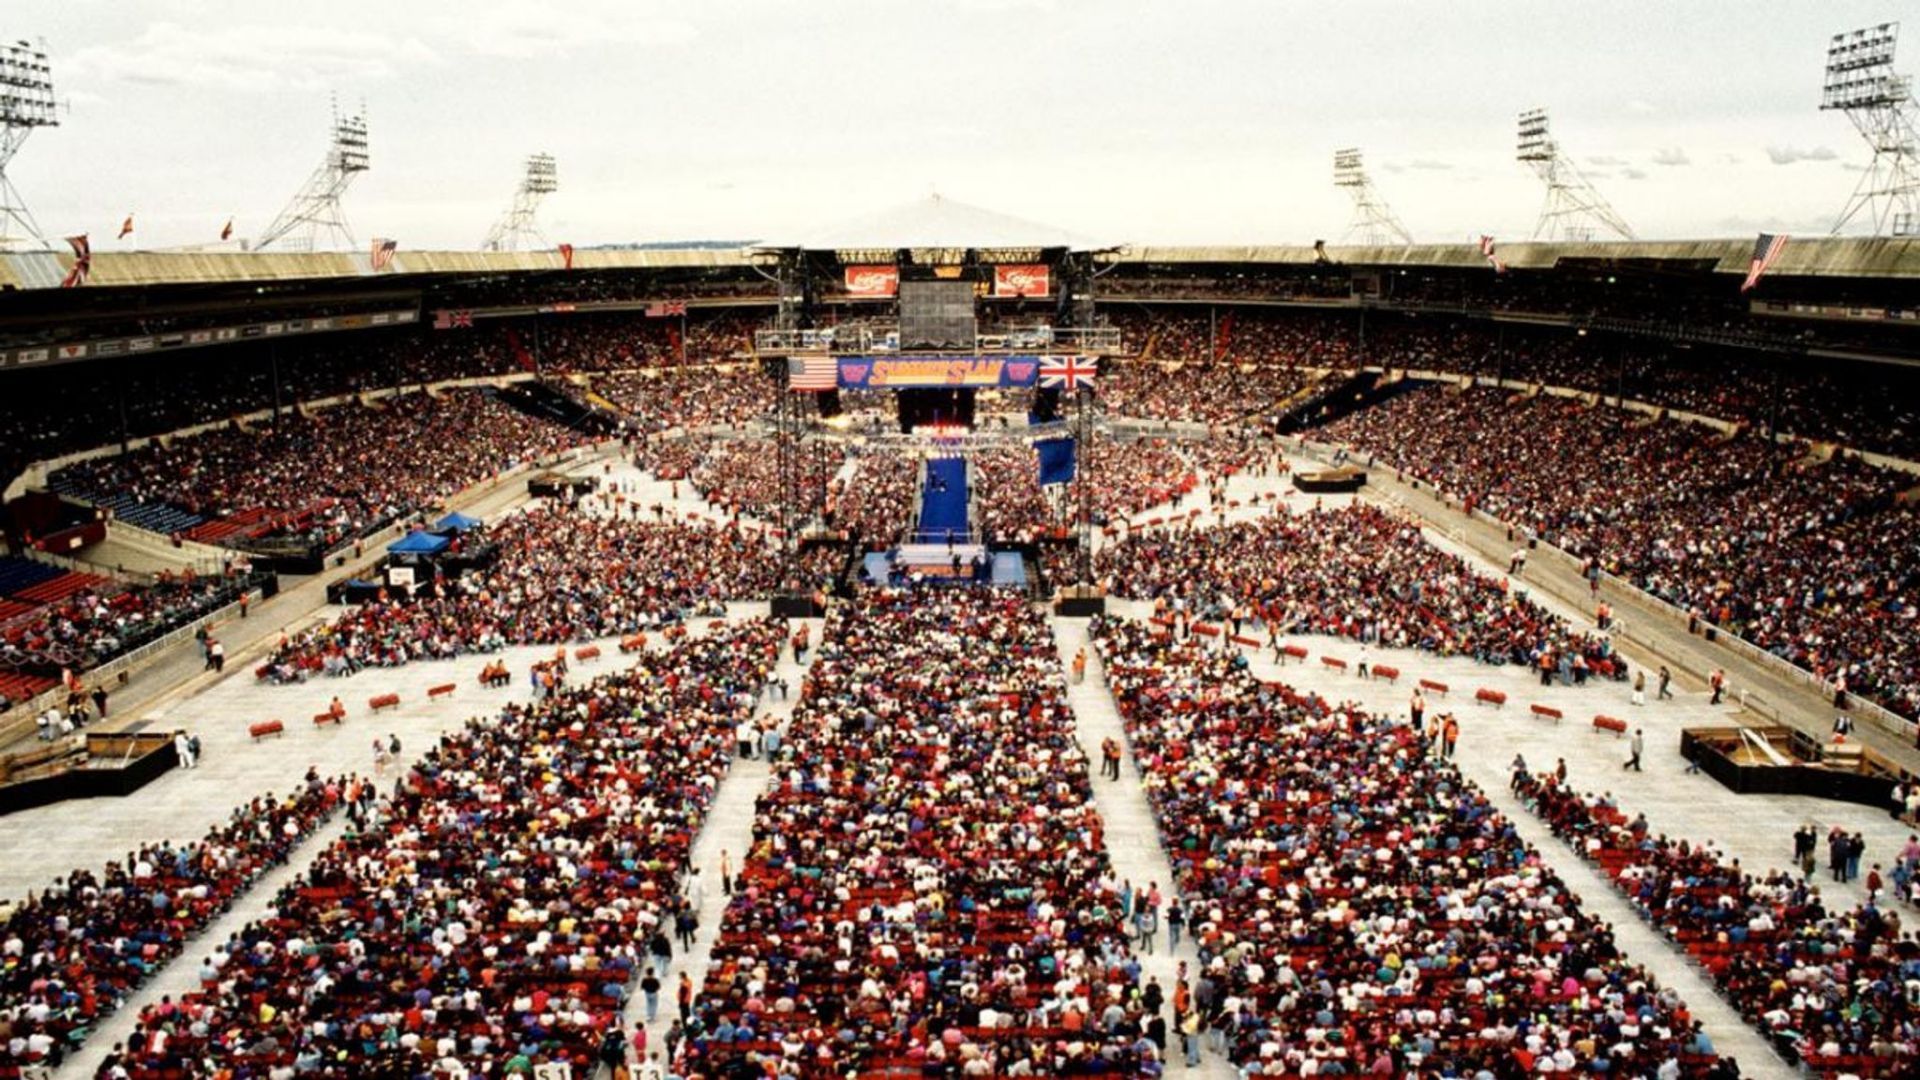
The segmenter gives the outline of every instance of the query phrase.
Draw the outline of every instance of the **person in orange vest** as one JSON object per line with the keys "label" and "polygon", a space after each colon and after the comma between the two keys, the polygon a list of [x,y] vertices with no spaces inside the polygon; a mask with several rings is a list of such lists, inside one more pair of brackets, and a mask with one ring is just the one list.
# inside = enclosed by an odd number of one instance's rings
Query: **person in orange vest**
{"label": "person in orange vest", "polygon": [[1087,655],[1085,647],[1081,647],[1076,653],[1072,661],[1072,670],[1073,682],[1077,684],[1084,681],[1087,664]]}
{"label": "person in orange vest", "polygon": [[1459,723],[1453,714],[1449,713],[1443,718],[1442,737],[1442,749],[1441,758],[1446,759],[1452,759],[1460,730]]}

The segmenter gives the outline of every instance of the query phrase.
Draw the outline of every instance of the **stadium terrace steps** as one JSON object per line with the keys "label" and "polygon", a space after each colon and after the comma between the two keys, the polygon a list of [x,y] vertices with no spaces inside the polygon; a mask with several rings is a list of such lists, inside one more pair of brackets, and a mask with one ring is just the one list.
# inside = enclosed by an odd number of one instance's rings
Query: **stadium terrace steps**
{"label": "stadium terrace steps", "polygon": [[0,671],[0,697],[11,703],[17,704],[31,700],[58,684],[58,680],[50,677],[12,671]]}
{"label": "stadium terrace steps", "polygon": [[253,535],[260,530],[253,528],[271,517],[271,511],[262,507],[250,507],[224,517],[208,520],[185,530],[185,538],[195,542],[216,545],[238,534]]}
{"label": "stadium terrace steps", "polygon": [[0,558],[0,596],[12,596],[58,577],[63,572],[59,567],[27,559],[9,556]]}
{"label": "stadium terrace steps", "polygon": [[40,605],[56,603],[82,591],[98,588],[109,583],[108,579],[92,574],[76,572],[60,572],[57,576],[15,593],[13,598],[19,601]]}
{"label": "stadium terrace steps", "polygon": [[48,486],[55,493],[109,510],[116,521],[165,535],[183,533],[203,523],[206,519],[202,516],[165,502],[143,502],[124,492],[109,495],[87,489],[66,480],[54,480]]}

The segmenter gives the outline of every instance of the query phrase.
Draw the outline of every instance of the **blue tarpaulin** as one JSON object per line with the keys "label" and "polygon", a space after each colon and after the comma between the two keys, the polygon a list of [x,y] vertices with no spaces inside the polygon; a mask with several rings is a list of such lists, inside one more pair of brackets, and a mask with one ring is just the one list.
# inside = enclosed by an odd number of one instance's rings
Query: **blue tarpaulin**
{"label": "blue tarpaulin", "polygon": [[441,553],[452,543],[449,538],[421,531],[414,531],[404,538],[388,546],[387,551],[396,554],[416,554],[427,555]]}
{"label": "blue tarpaulin", "polygon": [[440,530],[450,530],[456,532],[466,532],[482,526],[483,522],[479,519],[467,516],[458,512],[452,512],[440,519],[435,527]]}
{"label": "blue tarpaulin", "polygon": [[1038,459],[1038,482],[1042,486],[1071,482],[1076,474],[1075,439],[1068,437],[1037,441],[1034,446]]}

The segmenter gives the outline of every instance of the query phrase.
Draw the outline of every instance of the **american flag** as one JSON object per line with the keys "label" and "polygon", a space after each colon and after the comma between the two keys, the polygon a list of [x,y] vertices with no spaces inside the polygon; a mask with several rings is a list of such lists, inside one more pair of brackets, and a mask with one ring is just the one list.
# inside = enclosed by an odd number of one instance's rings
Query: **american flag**
{"label": "american flag", "polygon": [[1057,387],[1069,390],[1078,389],[1081,385],[1092,386],[1097,376],[1098,357],[1047,357],[1040,359],[1039,382],[1042,387]]}
{"label": "american flag", "polygon": [[73,251],[75,261],[62,281],[61,287],[74,287],[86,284],[90,275],[91,263],[90,241],[87,233],[66,238]]}
{"label": "american flag", "polygon": [[838,386],[838,364],[832,357],[789,357],[788,362],[789,390],[810,392],[833,390]]}
{"label": "american flag", "polygon": [[123,222],[118,234],[117,239],[123,239],[134,232],[134,215],[130,212]]}
{"label": "american flag", "polygon": [[397,240],[382,238],[375,238],[371,245],[371,266],[374,271],[383,271],[390,267],[397,249]]}
{"label": "american flag", "polygon": [[1742,293],[1749,291],[1778,258],[1789,238],[1785,235],[1759,233],[1751,257],[1748,273],[1740,289]]}
{"label": "american flag", "polygon": [[1497,256],[1494,238],[1487,235],[1480,235],[1479,240],[1480,249],[1483,256],[1493,268],[1496,273],[1504,273],[1507,268],[1505,263]]}
{"label": "american flag", "polygon": [[564,267],[569,270],[573,268],[574,246],[570,243],[561,243],[557,245],[557,249],[562,259]]}

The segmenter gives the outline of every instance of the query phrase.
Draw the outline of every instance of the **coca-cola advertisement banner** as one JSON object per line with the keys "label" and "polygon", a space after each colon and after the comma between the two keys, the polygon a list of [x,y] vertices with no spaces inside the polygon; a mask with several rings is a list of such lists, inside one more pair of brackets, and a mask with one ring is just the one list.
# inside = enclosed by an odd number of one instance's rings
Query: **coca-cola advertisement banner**
{"label": "coca-cola advertisement banner", "polygon": [[899,272],[897,267],[889,265],[852,265],[844,267],[844,278],[846,290],[852,296],[885,297],[894,295],[898,292]]}
{"label": "coca-cola advertisement banner", "polygon": [[1047,297],[1050,291],[1050,271],[1047,265],[995,265],[994,270],[994,295],[1005,297]]}

